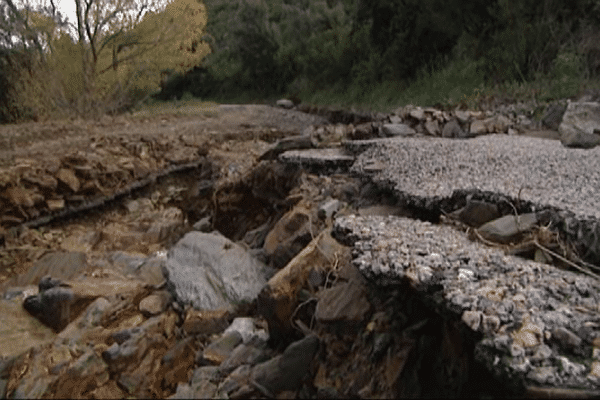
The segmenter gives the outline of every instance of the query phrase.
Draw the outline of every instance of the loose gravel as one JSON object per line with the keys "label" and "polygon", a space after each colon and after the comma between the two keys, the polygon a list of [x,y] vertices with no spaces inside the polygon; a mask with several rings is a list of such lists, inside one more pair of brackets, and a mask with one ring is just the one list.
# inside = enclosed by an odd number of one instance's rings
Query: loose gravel
{"label": "loose gravel", "polygon": [[514,198],[571,211],[579,216],[600,217],[600,208],[597,196],[600,189],[600,147],[585,150],[566,148],[558,141],[530,137],[495,134],[464,140],[433,138],[401,138],[368,141],[352,144],[358,151],[367,148],[358,158],[352,169],[359,174],[369,174],[369,167],[378,162],[387,166],[372,175],[375,182],[391,185],[396,191],[412,196],[430,198],[435,196],[448,197],[457,189],[476,189],[498,193]]}

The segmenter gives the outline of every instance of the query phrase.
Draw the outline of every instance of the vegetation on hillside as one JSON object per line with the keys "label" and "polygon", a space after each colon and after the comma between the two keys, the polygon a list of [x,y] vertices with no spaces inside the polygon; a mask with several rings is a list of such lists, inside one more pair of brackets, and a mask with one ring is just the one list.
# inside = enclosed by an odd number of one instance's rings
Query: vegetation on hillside
{"label": "vegetation on hillside", "polygon": [[495,99],[548,101],[576,95],[584,89],[599,88],[600,62],[600,3],[596,0],[519,0],[474,0],[467,2],[452,0],[71,0],[78,4],[78,20],[68,24],[50,0],[46,7],[16,6],[12,0],[0,0],[0,122],[61,114],[88,115],[127,110],[150,95],[163,100],[192,96],[215,101],[267,101],[284,96],[311,103],[352,105],[381,110],[404,104],[476,107]]}
{"label": "vegetation on hillside", "polygon": [[181,75],[174,76],[161,95],[164,99],[181,96],[185,91],[202,98],[223,99],[266,99],[285,95],[305,101],[323,103],[357,104],[381,110],[397,103],[405,103],[477,106],[478,100],[500,96],[543,101],[576,95],[582,88],[594,85],[600,73],[600,3],[595,0],[577,0],[570,2],[554,0],[525,0],[517,2],[505,0],[442,1],[438,0],[205,0],[209,14],[207,29],[211,52],[200,67]]}
{"label": "vegetation on hillside", "polygon": [[92,117],[107,113],[115,113],[129,108],[138,101],[160,89],[161,78],[173,72],[184,73],[200,63],[209,50],[201,39],[206,22],[206,10],[200,0],[174,0],[166,2],[159,0],[74,0],[78,20],[68,23],[52,1],[46,6],[34,6],[27,3],[19,9],[11,0],[0,0],[0,89],[0,123],[29,119],[66,116]]}

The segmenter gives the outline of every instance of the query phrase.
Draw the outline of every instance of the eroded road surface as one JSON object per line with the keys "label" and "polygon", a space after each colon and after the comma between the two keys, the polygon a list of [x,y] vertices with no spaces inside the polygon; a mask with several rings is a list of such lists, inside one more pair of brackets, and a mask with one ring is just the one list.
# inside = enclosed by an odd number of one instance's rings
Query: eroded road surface
{"label": "eroded road surface", "polygon": [[0,315],[0,395],[12,398],[231,397],[338,398],[506,396],[583,397],[600,394],[600,284],[596,275],[599,258],[596,192],[598,150],[563,148],[553,132],[541,132],[522,115],[441,110],[406,107],[388,116],[335,112],[307,112],[255,105],[217,105],[198,116],[115,117],[95,122],[47,122],[0,127]]}

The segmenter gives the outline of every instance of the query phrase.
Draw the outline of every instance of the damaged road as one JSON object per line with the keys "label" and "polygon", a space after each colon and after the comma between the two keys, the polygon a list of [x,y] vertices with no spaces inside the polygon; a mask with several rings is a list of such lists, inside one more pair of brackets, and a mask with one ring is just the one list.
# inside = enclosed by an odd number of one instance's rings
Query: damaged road
{"label": "damaged road", "polygon": [[[328,116],[333,125],[320,116],[262,106],[219,106],[212,114],[194,118],[157,117],[155,121],[122,120],[103,132],[100,122],[90,128],[94,135],[77,139],[57,157],[39,151],[25,140],[12,141],[14,162],[0,169],[2,195],[0,260],[3,280],[0,307],[5,322],[0,333],[0,395],[11,398],[68,397],[104,398],[139,397],[206,398],[284,397],[288,398],[477,397],[591,397],[600,395],[600,316],[597,236],[596,171],[597,148],[578,150],[554,140],[534,138],[540,131],[522,116],[406,107],[390,115],[312,112]],[[73,132],[80,128],[63,126],[49,132]]]}

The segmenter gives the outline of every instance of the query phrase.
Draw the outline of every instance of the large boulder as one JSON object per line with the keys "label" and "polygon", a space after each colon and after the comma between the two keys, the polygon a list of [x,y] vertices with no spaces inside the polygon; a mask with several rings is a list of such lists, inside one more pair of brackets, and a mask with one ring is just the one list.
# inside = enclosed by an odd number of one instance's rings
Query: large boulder
{"label": "large boulder", "polygon": [[567,147],[580,148],[592,148],[600,144],[600,135],[594,132],[600,130],[600,103],[592,102],[571,102],[568,105],[559,128],[560,138],[563,145]]}
{"label": "large boulder", "polygon": [[191,304],[194,308],[214,310],[220,308],[230,308],[241,302],[250,302],[257,296],[267,281],[267,271],[266,266],[255,258],[243,247],[235,243],[218,233],[189,232],[169,251],[165,265],[165,273],[169,287],[179,301],[185,304]]}

